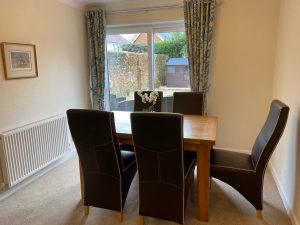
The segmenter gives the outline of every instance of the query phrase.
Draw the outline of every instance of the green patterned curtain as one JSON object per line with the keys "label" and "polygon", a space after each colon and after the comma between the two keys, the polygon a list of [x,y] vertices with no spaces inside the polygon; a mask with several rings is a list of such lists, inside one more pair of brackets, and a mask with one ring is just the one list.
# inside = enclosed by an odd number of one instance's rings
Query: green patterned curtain
{"label": "green patterned curtain", "polygon": [[89,63],[90,85],[90,91],[92,103],[92,109],[103,110],[106,108],[106,94],[107,96],[106,89],[107,77],[105,73],[105,15],[104,11],[100,9],[101,10],[88,10],[86,13],[87,20],[89,56]]}
{"label": "green patterned curtain", "polygon": [[204,91],[204,111],[206,114],[206,104],[207,106],[206,98],[209,86],[208,82],[209,78],[209,71],[210,55],[212,43],[213,25],[216,4],[215,0],[184,0],[184,10],[185,26],[187,38],[187,44],[189,64],[189,69],[191,89],[193,91]]}

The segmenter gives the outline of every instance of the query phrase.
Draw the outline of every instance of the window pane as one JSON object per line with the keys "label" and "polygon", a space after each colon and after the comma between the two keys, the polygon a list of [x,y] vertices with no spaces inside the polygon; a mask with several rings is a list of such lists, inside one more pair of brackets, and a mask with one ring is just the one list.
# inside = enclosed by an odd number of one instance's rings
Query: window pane
{"label": "window pane", "polygon": [[168,32],[164,33],[154,33],[154,38],[155,66],[154,64],[155,72],[155,88],[164,92],[164,97],[172,96],[174,91],[190,91],[190,85],[188,65],[187,51],[186,42],[186,37],[185,32]]}
{"label": "window pane", "polygon": [[147,33],[137,33],[135,34],[129,34],[107,35],[106,39],[107,47],[107,55],[108,71],[110,86],[110,106],[111,110],[129,111],[133,111],[133,94],[135,90],[148,89],[148,71],[147,38]]}

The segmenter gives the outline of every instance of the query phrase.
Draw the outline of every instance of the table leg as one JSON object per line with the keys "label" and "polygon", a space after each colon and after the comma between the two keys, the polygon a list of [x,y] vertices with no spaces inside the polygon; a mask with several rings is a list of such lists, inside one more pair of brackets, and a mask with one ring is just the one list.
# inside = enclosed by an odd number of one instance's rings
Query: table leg
{"label": "table leg", "polygon": [[199,213],[199,217],[200,221],[204,222],[208,222],[208,218],[209,198],[209,186],[210,166],[210,146],[197,146],[197,170],[198,190],[198,197]]}

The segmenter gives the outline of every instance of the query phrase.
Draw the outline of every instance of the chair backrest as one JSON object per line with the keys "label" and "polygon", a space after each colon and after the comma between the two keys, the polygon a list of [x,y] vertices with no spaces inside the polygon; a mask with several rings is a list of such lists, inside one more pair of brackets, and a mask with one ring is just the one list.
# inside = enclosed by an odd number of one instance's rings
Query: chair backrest
{"label": "chair backrest", "polygon": [[288,117],[289,111],[289,107],[285,104],[278,100],[273,100],[271,104],[268,116],[266,121],[258,136],[257,136],[256,140],[252,149],[251,155],[254,168],[255,168],[258,173],[263,173],[272,154],[284,130]]}
{"label": "chair backrest", "polygon": [[139,181],[140,215],[149,216],[183,222],[184,214],[184,196],[183,192],[184,188],[184,176],[183,153],[183,118],[181,114],[163,113],[154,113],[140,112],[131,114],[131,124],[139,177]]}
{"label": "chair backrest", "polygon": [[203,101],[204,95],[203,97],[203,92],[174,92],[173,97],[174,95],[173,102],[173,112],[178,113],[180,113],[190,115],[203,115]]}
{"label": "chair backrest", "polygon": [[83,174],[84,201],[84,205],[92,206],[114,210],[121,211],[124,205],[124,201],[122,198],[122,191],[121,186],[122,182],[123,166],[121,158],[121,154],[115,129],[113,113],[93,110],[73,109],[69,109],[67,113],[70,130],[76,147]]}
{"label": "chair backrest", "polygon": [[[135,91],[134,94],[134,111],[143,111],[143,109],[147,108],[152,105],[150,104],[152,103],[148,103],[150,102],[143,103],[141,98],[138,94],[138,91]],[[157,98],[156,104],[154,106],[154,111],[157,112],[161,112],[162,107],[162,103],[163,93],[164,92],[158,91],[159,96]],[[148,93],[148,97],[152,91],[142,91],[142,94]]]}
{"label": "chair backrest", "polygon": [[84,176],[88,178],[90,174],[102,174],[114,177],[119,179],[123,168],[120,150],[114,124],[114,116],[112,112],[108,112],[92,110],[76,109],[71,109],[67,111],[68,121],[72,137],[74,141],[82,167]]}

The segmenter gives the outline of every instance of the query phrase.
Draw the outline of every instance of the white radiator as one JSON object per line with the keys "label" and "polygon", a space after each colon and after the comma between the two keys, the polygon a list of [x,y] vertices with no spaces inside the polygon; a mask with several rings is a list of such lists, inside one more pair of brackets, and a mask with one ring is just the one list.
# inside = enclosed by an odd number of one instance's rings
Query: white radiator
{"label": "white radiator", "polygon": [[5,184],[9,187],[15,185],[61,157],[69,150],[68,133],[68,127],[65,114],[63,114],[40,121],[15,129],[0,134],[0,155],[3,174]]}

